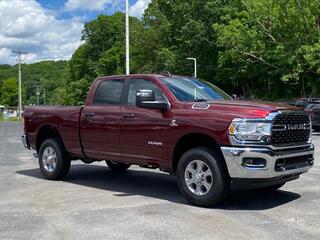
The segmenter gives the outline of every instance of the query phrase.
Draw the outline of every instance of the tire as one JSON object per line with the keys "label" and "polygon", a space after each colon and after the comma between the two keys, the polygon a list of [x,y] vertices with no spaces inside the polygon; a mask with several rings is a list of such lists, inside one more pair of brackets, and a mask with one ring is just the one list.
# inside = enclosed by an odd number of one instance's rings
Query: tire
{"label": "tire", "polygon": [[280,183],[282,184],[278,184],[270,186],[263,188],[261,189],[264,191],[275,191],[279,189],[280,188],[286,184],[284,183]]}
{"label": "tire", "polygon": [[121,173],[121,172],[125,172],[130,166],[129,164],[119,163],[112,161],[106,161],[106,163],[110,169],[114,172]]}
{"label": "tire", "polygon": [[65,151],[62,143],[59,139],[55,138],[51,138],[44,141],[41,145],[39,152],[39,163],[40,169],[44,177],[50,180],[60,180],[64,178],[67,174],[70,168],[71,161],[69,160]]}
{"label": "tire", "polygon": [[[206,207],[212,206],[222,201],[229,193],[231,182],[223,159],[211,149],[203,147],[198,147],[190,150],[183,154],[178,163],[177,170],[177,180],[178,186],[181,192],[186,198],[190,202],[195,205]],[[199,169],[201,169],[202,174],[199,173]],[[211,177],[209,176],[211,171]]]}

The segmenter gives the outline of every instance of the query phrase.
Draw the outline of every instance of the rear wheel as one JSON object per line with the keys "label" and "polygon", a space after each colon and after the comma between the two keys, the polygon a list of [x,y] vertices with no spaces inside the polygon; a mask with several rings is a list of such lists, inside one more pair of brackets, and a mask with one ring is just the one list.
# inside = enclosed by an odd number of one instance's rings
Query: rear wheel
{"label": "rear wheel", "polygon": [[112,161],[106,161],[107,164],[110,169],[115,172],[125,172],[130,166],[129,164],[119,163]]}
{"label": "rear wheel", "polygon": [[59,180],[65,177],[69,171],[71,162],[68,158],[63,146],[63,145],[60,140],[55,138],[51,138],[44,141],[41,145],[39,152],[39,163],[40,169],[44,177],[51,180]]}
{"label": "rear wheel", "polygon": [[198,147],[190,150],[183,154],[179,161],[177,168],[177,180],[179,188],[183,195],[192,203],[199,206],[211,206],[218,203],[224,199],[230,190],[230,179],[228,176],[226,168],[222,159],[214,152],[210,148]]}

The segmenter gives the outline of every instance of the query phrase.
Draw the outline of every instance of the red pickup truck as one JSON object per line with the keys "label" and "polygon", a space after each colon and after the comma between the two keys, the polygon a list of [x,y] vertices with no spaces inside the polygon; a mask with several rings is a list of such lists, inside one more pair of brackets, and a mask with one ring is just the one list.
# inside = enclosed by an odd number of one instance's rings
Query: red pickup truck
{"label": "red pickup truck", "polygon": [[233,100],[229,95],[210,83],[189,77],[173,76],[169,73],[100,77],[93,82],[84,106],[74,107],[26,107],[24,114],[24,134],[22,138],[25,147],[36,150],[41,171],[47,179],[60,180],[67,175],[71,161],[80,159],[84,162],[105,161],[112,171],[123,172],[133,165],[150,168],[158,168],[162,171],[176,174],[179,188],[183,194],[191,203],[201,206],[209,206],[220,202],[232,188],[255,188],[278,189],[287,182],[298,178],[312,167],[314,159],[314,147],[311,141],[311,127],[309,115],[292,106]]}

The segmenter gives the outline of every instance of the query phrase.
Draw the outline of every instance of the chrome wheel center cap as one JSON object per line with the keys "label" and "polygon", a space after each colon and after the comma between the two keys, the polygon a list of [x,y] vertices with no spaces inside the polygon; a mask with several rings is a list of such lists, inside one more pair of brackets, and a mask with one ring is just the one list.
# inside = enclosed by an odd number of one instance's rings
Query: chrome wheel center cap
{"label": "chrome wheel center cap", "polygon": [[202,173],[198,172],[195,174],[195,179],[197,183],[199,183],[203,181],[203,177],[204,177]]}
{"label": "chrome wheel center cap", "polygon": [[213,184],[212,179],[213,178],[212,173],[209,167],[204,161],[200,160],[192,160],[186,167],[184,176],[185,178],[185,182],[189,190],[193,193],[199,196],[201,196],[207,194],[210,190]]}

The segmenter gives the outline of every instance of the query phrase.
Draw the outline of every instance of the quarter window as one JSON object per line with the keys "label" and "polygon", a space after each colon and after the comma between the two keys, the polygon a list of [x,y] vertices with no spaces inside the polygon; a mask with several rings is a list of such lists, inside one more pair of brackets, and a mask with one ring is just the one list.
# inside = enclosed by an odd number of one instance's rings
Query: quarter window
{"label": "quarter window", "polygon": [[101,82],[96,92],[93,103],[95,105],[119,105],[121,101],[121,96],[124,84],[124,80],[108,80]]}

